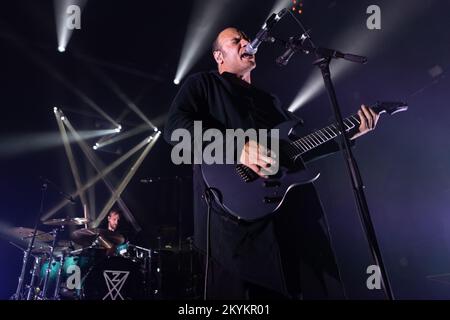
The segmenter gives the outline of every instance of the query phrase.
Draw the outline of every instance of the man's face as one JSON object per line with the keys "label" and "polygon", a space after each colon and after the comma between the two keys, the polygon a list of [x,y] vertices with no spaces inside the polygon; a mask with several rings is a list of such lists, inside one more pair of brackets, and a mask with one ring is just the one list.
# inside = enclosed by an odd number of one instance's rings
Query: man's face
{"label": "man's face", "polygon": [[109,217],[108,215],[108,229],[112,231],[114,231],[117,229],[120,219],[120,215],[114,212],[113,211]]}
{"label": "man's face", "polygon": [[218,43],[221,51],[215,51],[214,54],[216,61],[219,65],[219,70],[241,75],[251,71],[256,67],[255,55],[248,55],[244,54],[245,48],[249,42],[247,37],[240,31],[234,28],[227,28],[220,33],[218,37]]}

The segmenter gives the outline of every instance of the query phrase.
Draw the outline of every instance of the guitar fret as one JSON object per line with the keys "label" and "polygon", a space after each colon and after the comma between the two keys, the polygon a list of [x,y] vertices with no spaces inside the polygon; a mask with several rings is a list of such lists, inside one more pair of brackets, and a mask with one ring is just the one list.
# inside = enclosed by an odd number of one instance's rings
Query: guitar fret
{"label": "guitar fret", "polygon": [[321,143],[314,134],[315,133],[313,133],[309,135],[310,139],[316,144],[316,146],[320,144]]}
{"label": "guitar fret", "polygon": [[303,151],[305,152],[309,149],[306,144],[302,141],[302,139],[298,140],[299,144],[303,147]]}
{"label": "guitar fret", "polygon": [[316,132],[312,134],[314,135],[314,137],[318,140],[320,144],[324,143],[326,141],[322,140],[322,139],[318,133]]}
{"label": "guitar fret", "polygon": [[330,139],[328,138],[327,138],[325,134],[320,130],[317,132],[322,135],[321,136],[324,138],[324,142],[328,141]]}
{"label": "guitar fret", "polygon": [[301,145],[297,144],[299,143],[294,142],[294,145],[296,149],[297,150],[301,152],[303,151]]}
{"label": "guitar fret", "polygon": [[335,137],[339,135],[339,130],[334,126],[336,125],[331,125],[328,127],[331,132],[332,132]]}
{"label": "guitar fret", "polygon": [[329,139],[333,139],[335,137],[333,135],[329,133],[327,129],[329,128],[327,127],[326,127],[323,129],[325,132],[329,137]]}
{"label": "guitar fret", "polygon": [[[337,137],[340,133],[337,123],[335,123],[314,132],[288,144],[288,147],[285,151],[288,155],[290,157],[293,159],[297,156],[306,152],[328,141]],[[360,120],[357,115],[353,115],[343,120],[344,127],[346,132],[360,125]]]}
{"label": "guitar fret", "polygon": [[350,130],[352,127],[353,129],[353,125],[350,121],[350,124],[348,124],[349,119],[348,121],[348,119],[344,119],[344,121],[343,121],[345,126],[348,127],[345,129]]}
{"label": "guitar fret", "polygon": [[310,150],[312,147],[311,143],[308,141],[307,137],[304,137],[302,140],[304,143],[308,148],[307,150]]}
{"label": "guitar fret", "polygon": [[303,144],[301,140],[296,141],[298,142],[298,144],[302,151],[302,153],[308,150],[308,148],[304,143]]}
{"label": "guitar fret", "polygon": [[312,147],[311,149],[315,147],[316,147],[316,143],[315,142],[310,136],[311,135],[309,135],[305,137],[307,140],[312,146]]}
{"label": "guitar fret", "polygon": [[359,122],[354,119],[355,118],[350,117],[348,118],[350,122],[351,122],[353,126],[352,128],[359,126]]}
{"label": "guitar fret", "polygon": [[354,115],[352,115],[351,118],[353,118],[359,126],[360,123],[360,119],[358,118]]}
{"label": "guitar fret", "polygon": [[302,147],[300,145],[296,144],[294,144],[295,149],[297,152],[295,153],[298,153],[298,151],[302,152]]}

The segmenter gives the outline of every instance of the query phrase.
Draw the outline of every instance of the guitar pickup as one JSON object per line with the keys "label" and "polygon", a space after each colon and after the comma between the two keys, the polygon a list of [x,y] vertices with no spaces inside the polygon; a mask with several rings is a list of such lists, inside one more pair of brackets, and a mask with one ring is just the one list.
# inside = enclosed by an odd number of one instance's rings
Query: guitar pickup
{"label": "guitar pickup", "polygon": [[267,180],[263,181],[263,187],[270,188],[280,187],[281,186],[281,182],[277,180]]}
{"label": "guitar pickup", "polygon": [[264,203],[269,204],[273,203],[277,203],[281,201],[282,199],[282,197],[271,197],[265,196],[264,199]]}

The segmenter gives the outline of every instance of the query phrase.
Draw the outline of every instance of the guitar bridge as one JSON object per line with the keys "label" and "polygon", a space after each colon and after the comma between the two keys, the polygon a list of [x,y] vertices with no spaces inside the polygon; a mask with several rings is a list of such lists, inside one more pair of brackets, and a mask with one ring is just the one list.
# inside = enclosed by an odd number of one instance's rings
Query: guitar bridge
{"label": "guitar bridge", "polygon": [[260,177],[252,170],[246,166],[241,164],[236,166],[236,171],[238,175],[242,178],[244,182],[248,183],[254,181]]}

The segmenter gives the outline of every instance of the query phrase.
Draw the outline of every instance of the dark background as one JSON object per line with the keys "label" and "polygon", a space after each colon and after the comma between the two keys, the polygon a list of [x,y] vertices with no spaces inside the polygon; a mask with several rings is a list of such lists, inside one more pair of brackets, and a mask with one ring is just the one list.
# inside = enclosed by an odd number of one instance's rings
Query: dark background
{"label": "dark background", "polygon": [[[396,297],[402,299],[450,299],[450,233],[449,202],[450,194],[449,91],[450,41],[449,2],[441,0],[329,1],[305,1],[303,14],[299,16],[317,43],[367,55],[370,63],[350,67],[348,72],[335,79],[343,114],[354,113],[361,103],[369,104],[379,100],[406,100],[410,107],[408,112],[389,117],[383,116],[376,131],[358,141],[355,151],[366,186],[366,193],[379,242]],[[107,122],[65,84],[76,87],[116,120],[127,108],[97,74],[107,75],[161,130],[171,101],[179,88],[173,83],[194,1],[121,1],[89,0],[82,13],[82,30],[75,30],[64,54],[57,52],[57,45],[53,1],[45,0],[2,1],[0,5],[0,132],[0,228],[2,232],[13,226],[31,227],[39,209],[42,182],[39,177],[47,177],[68,193],[76,189],[62,143],[47,149],[38,148],[40,136],[45,133],[59,134],[52,108],[59,106],[78,130],[92,130],[107,127]],[[138,237],[143,245],[154,248],[158,234],[169,243],[192,235],[190,172],[189,166],[177,167],[171,164],[169,146],[160,138],[121,196],[142,229]],[[380,292],[370,292],[366,287],[366,267],[372,263],[352,196],[351,188],[341,156],[336,154],[312,164],[323,172],[317,184],[327,215],[334,246],[348,298],[381,298]],[[265,45],[258,55],[258,67],[253,74],[253,83],[275,94],[288,106],[314,69],[311,56],[295,56],[288,68],[281,69],[273,63],[283,48]],[[234,24],[253,37],[273,6],[272,1],[239,0],[230,2],[223,14],[218,30]],[[4,239],[0,241],[0,299],[7,299],[15,290],[21,265],[21,252]],[[327,98],[321,94],[296,113],[305,118],[309,128],[319,128],[332,120]],[[96,153],[107,165],[144,138],[143,134]],[[377,3],[382,9],[382,30],[371,31],[366,28],[366,7]],[[276,26],[275,34],[283,38],[300,33],[298,26],[289,17]],[[109,197],[108,191],[100,181],[94,188],[95,210],[98,214]],[[209,48],[205,48],[190,73],[214,68]],[[73,148],[84,183],[94,173],[74,143]],[[83,212],[79,202],[59,211],[54,217],[81,216]],[[143,122],[129,111],[120,122],[127,131]],[[62,199],[55,189],[49,187],[45,202],[47,210]],[[113,172],[113,180],[118,183],[131,166],[134,157]],[[143,184],[139,180],[151,177],[164,177],[160,183]],[[443,71],[438,75],[430,71],[437,66]],[[124,228],[133,235],[131,227],[125,223]]]}

